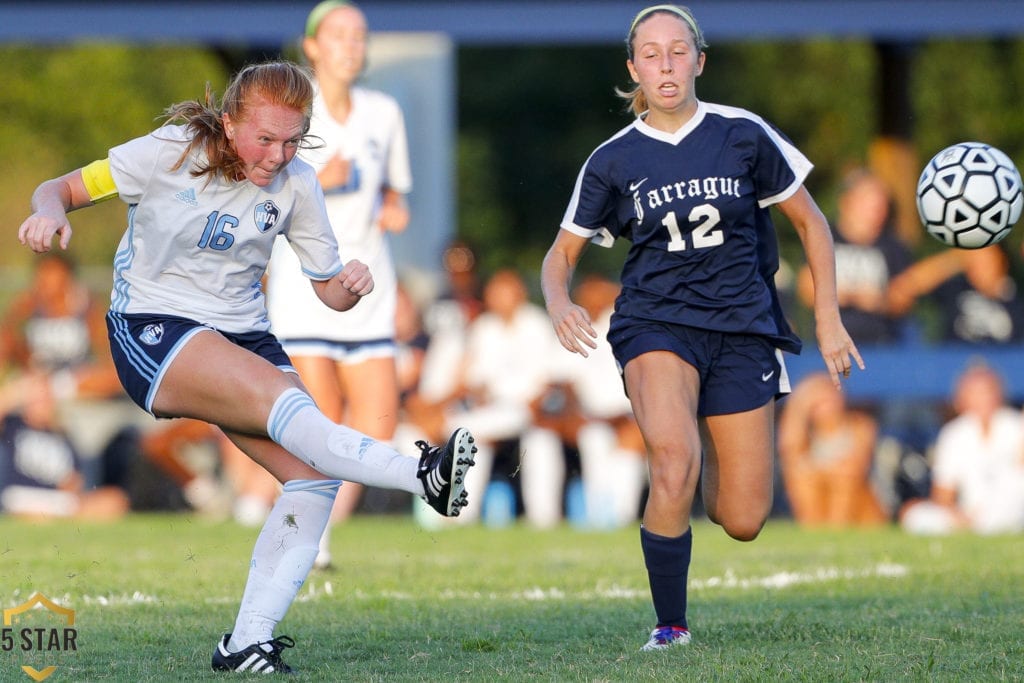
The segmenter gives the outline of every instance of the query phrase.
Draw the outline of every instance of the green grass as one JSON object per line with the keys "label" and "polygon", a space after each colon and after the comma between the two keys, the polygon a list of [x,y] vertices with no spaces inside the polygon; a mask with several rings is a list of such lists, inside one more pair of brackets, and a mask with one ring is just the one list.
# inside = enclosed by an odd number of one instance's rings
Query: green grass
{"label": "green grass", "polygon": [[[1024,680],[1024,556],[1021,537],[914,538],[893,529],[852,532],[808,532],[774,519],[756,542],[741,545],[708,523],[696,523],[689,614],[695,638],[689,647],[654,653],[637,652],[654,623],[636,529],[597,533],[564,528],[543,533],[526,528],[422,530],[403,517],[360,517],[334,530],[335,570],[312,574],[277,633],[294,636],[298,646],[285,659],[302,672],[299,681],[477,681],[538,679],[552,681],[775,681],[975,681]],[[0,518],[0,607],[13,607],[36,590],[77,611],[78,651],[71,653],[0,652],[0,681],[30,681],[20,666],[59,665],[50,681],[182,681],[226,679],[208,671],[215,640],[232,625],[256,531],[186,516],[138,515],[114,524],[61,523],[31,524]]]}

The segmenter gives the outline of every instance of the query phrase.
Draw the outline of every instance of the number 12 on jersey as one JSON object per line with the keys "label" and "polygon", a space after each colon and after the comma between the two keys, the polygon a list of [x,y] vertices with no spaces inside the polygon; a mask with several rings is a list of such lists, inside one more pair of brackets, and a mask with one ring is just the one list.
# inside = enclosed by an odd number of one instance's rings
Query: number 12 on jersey
{"label": "number 12 on jersey", "polygon": [[[710,204],[703,204],[693,207],[688,216],[688,220],[692,223],[697,223],[691,233],[692,247],[696,249],[706,248],[720,245],[724,243],[724,235],[721,229],[714,229],[720,221],[720,214],[717,208]],[[671,252],[687,250],[686,240],[681,231],[674,211],[670,211],[662,220],[662,224],[668,230],[670,238],[667,243],[667,250]]]}

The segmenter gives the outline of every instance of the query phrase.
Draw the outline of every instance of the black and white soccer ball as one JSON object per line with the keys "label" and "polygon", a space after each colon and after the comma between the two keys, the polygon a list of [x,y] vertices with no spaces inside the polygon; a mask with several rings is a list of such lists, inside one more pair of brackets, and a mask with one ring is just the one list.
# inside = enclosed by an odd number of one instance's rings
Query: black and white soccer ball
{"label": "black and white soccer ball", "polygon": [[1021,216],[1024,199],[1021,176],[1013,162],[1005,153],[990,145],[978,142],[962,142],[948,147],[937,153],[924,168],[917,185],[917,205],[920,218],[929,235],[949,246],[968,249],[978,249],[1004,240]]}

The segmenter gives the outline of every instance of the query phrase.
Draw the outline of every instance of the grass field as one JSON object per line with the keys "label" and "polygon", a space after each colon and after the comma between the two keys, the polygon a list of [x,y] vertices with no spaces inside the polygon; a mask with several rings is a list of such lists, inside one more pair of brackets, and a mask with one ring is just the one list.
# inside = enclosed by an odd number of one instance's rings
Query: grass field
{"label": "grass field", "polygon": [[[1012,537],[913,538],[894,529],[854,532],[808,532],[774,519],[754,544],[735,543],[710,523],[696,523],[689,615],[695,638],[690,646],[665,652],[639,653],[653,622],[636,529],[591,533],[567,527],[545,533],[521,527],[421,530],[405,517],[361,517],[334,530],[336,569],[313,573],[277,633],[294,636],[297,648],[286,651],[286,662],[302,671],[297,681],[477,681],[538,679],[552,681],[893,681],[1024,681],[1024,538]],[[182,681],[226,679],[209,671],[210,654],[218,637],[232,626],[255,530],[179,515],[138,515],[114,524],[59,523],[31,524],[0,518],[0,607],[13,608],[37,590],[76,612],[76,652],[0,651],[0,681],[31,681],[21,665],[59,667],[49,681]]]}

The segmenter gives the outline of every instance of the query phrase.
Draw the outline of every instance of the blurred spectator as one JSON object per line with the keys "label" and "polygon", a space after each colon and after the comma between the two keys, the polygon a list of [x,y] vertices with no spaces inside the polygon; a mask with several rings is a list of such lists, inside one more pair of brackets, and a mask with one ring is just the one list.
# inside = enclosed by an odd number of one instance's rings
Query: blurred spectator
{"label": "blurred spectator", "polygon": [[484,307],[481,295],[481,284],[479,279],[477,258],[475,252],[469,244],[460,240],[453,240],[445,250],[442,257],[442,263],[446,279],[445,289],[430,308],[425,317],[425,326],[431,334],[444,322],[435,319],[449,307],[454,307],[463,325],[468,325],[482,312]]}
{"label": "blurred spectator", "polygon": [[94,484],[101,475],[99,461],[103,453],[130,421],[146,415],[128,401],[121,387],[109,351],[104,317],[106,309],[79,276],[74,262],[66,252],[51,251],[36,257],[30,283],[14,296],[5,313],[0,328],[0,353],[7,382],[29,373],[49,384],[54,403],[55,422],[70,440],[80,458],[86,486]]}
{"label": "blurred spectator", "polygon": [[405,286],[400,283],[397,291],[396,314],[396,368],[400,399],[400,404],[405,404],[409,396],[419,391],[425,357],[431,338],[424,329],[422,316],[416,303]]}
{"label": "blurred spectator", "polygon": [[122,392],[106,344],[105,307],[100,304],[77,275],[74,263],[66,252],[52,251],[37,257],[29,285],[14,296],[4,316],[0,334],[0,360],[6,371],[29,371],[42,373],[48,378],[57,400],[119,396]]}
{"label": "blurred spectator", "polygon": [[[1009,254],[1002,243],[977,250],[945,248],[916,262],[892,281],[889,290],[890,310],[897,314],[912,314],[926,341],[969,345],[1012,344],[1024,341],[1024,300],[1020,297]],[[888,401],[882,416],[884,431],[895,436],[913,451],[925,454],[941,424],[941,415],[936,411],[904,402]]]}
{"label": "blurred spectator", "polygon": [[957,416],[940,429],[934,449],[931,496],[927,499],[912,500],[903,507],[900,518],[903,528],[912,533],[941,534],[963,529],[981,533],[1024,532],[1024,419],[1020,411],[1006,404],[1002,377],[980,361],[968,367],[956,381],[952,401]]}
{"label": "blurred spectator", "polygon": [[[541,398],[535,402],[535,424],[557,434],[564,445],[576,449],[579,453],[585,504],[585,525],[596,528],[617,528],[637,520],[644,489],[647,483],[646,450],[611,349],[605,340],[619,286],[603,276],[590,275],[581,279],[573,294],[573,299],[586,310],[598,335],[598,346],[586,357],[576,354],[559,357],[552,384]],[[560,470],[558,478],[550,482],[535,482],[528,480],[529,470],[523,466],[523,490],[534,490],[545,486],[549,487],[547,497],[560,496],[565,472]]]}
{"label": "blurred spectator", "polygon": [[47,397],[32,393],[39,406],[36,416],[46,407],[45,427],[70,443],[84,492],[114,480],[129,493],[134,505],[146,508],[173,505],[167,495],[153,496],[146,468],[136,461],[142,456],[154,465],[165,489],[167,477],[191,508],[209,512],[224,506],[220,486],[213,474],[199,471],[182,453],[187,446],[214,442],[217,432],[207,424],[193,420],[157,421],[129,401],[120,384],[110,355],[104,316],[107,309],[79,277],[74,262],[66,252],[51,251],[37,257],[29,285],[13,297],[0,326],[0,363],[7,384],[3,391],[15,393],[32,383],[46,383]]}
{"label": "blurred spectator", "polygon": [[[483,297],[485,309],[469,326],[457,386],[441,403],[447,425],[458,424],[474,433],[478,448],[475,466],[469,471],[467,489],[485,492],[491,478],[498,446],[520,439],[519,450],[530,455],[522,459],[522,467],[533,471],[523,477],[536,475],[537,480],[548,482],[563,465],[560,443],[543,434],[533,441],[529,432],[533,422],[531,403],[539,397],[549,382],[549,366],[556,341],[547,316],[543,309],[529,301],[526,286],[520,274],[511,269],[503,269],[491,276],[485,285]],[[542,526],[550,526],[556,503],[543,496],[533,496],[533,492],[523,491],[527,518]],[[480,518],[485,496],[476,496],[463,511],[457,521],[472,522]]]}
{"label": "blurred spectator", "polygon": [[938,320],[937,340],[982,344],[989,343],[1003,344],[1024,341],[1024,301],[1019,294],[1017,284],[1011,273],[1011,261],[1002,244],[975,250],[945,249],[916,263],[893,280],[889,289],[890,309],[900,314],[910,311],[918,300],[926,296]]}
{"label": "blurred spectator", "polygon": [[[887,292],[891,279],[909,266],[912,260],[910,251],[896,235],[891,224],[892,202],[888,189],[880,179],[866,170],[857,169],[846,176],[837,205],[835,250],[837,294],[843,321],[852,338],[859,345],[898,342],[902,336],[902,311],[896,314],[888,309]],[[809,308],[813,306],[813,285],[809,269],[805,264],[799,274],[798,291],[801,301]]]}
{"label": "blurred spectator", "polygon": [[44,378],[30,373],[0,388],[0,512],[35,518],[59,518],[114,519],[126,514],[130,505],[125,487],[123,467],[103,467],[105,477],[97,487],[87,489],[79,453],[57,422],[55,401],[50,383]]}
{"label": "blurred spectator", "polygon": [[870,482],[877,432],[875,420],[869,415],[849,408],[842,393],[836,389],[826,373],[815,373],[803,379],[784,402],[778,425],[778,446],[782,479],[795,521],[801,526],[812,527],[828,526],[837,528],[880,524],[887,521],[887,515],[871,487]]}
{"label": "blurred spectator", "polygon": [[[221,480],[218,469],[221,464],[221,441],[223,436],[220,430],[203,421],[185,418],[162,420],[146,425],[144,429],[130,428],[136,441],[133,448],[157,468],[156,474],[160,481],[154,487],[171,483],[180,489],[181,495],[190,508],[213,518],[223,518],[229,515],[233,494]],[[225,465],[223,471],[233,474]],[[137,507],[142,503],[133,501]]]}
{"label": "blurred spectator", "polygon": [[259,527],[263,525],[277,498],[281,488],[279,482],[221,433],[219,439],[219,450],[223,471],[233,497],[231,515],[236,523],[249,527]]}
{"label": "blurred spectator", "polygon": [[484,307],[480,289],[476,255],[469,245],[460,241],[453,241],[444,252],[442,260],[446,281],[445,289],[439,297],[427,307],[423,315],[423,328],[430,341],[424,356],[417,396],[410,398],[408,408],[417,414],[417,419],[433,425],[429,429],[432,438],[443,431],[441,413],[433,409],[455,392],[464,356],[469,325],[480,315]]}

